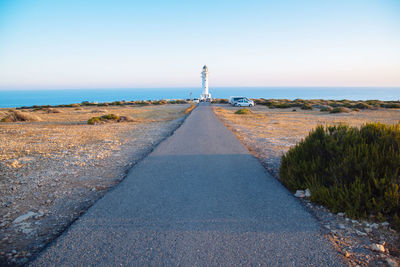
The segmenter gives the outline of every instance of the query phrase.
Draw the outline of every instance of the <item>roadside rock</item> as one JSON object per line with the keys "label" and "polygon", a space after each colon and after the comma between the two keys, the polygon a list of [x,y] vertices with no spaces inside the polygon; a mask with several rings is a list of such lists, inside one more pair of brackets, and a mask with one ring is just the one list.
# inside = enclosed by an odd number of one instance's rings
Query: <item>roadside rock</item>
{"label": "roadside rock", "polygon": [[311,198],[311,193],[309,189],[307,188],[305,191],[305,197],[309,198],[310,196]]}
{"label": "roadside rock", "polygon": [[16,218],[13,222],[14,223],[19,223],[28,219],[36,215],[39,215],[36,213],[31,211],[27,213]]}
{"label": "roadside rock", "polygon": [[385,250],[384,246],[380,244],[375,244],[375,243],[371,245],[371,249],[374,251],[381,252],[379,253],[384,253],[385,251]]}
{"label": "roadside rock", "polygon": [[303,198],[306,197],[305,192],[302,190],[297,190],[294,196],[299,198]]}

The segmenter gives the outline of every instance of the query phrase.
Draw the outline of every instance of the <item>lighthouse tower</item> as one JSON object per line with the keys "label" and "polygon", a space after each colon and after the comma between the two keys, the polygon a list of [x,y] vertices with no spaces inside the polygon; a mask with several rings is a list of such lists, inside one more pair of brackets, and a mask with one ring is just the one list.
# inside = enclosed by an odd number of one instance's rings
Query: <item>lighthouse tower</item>
{"label": "lighthouse tower", "polygon": [[201,101],[211,101],[211,94],[209,93],[208,84],[208,67],[205,65],[204,65],[201,73],[202,81],[202,86],[203,92],[200,97]]}

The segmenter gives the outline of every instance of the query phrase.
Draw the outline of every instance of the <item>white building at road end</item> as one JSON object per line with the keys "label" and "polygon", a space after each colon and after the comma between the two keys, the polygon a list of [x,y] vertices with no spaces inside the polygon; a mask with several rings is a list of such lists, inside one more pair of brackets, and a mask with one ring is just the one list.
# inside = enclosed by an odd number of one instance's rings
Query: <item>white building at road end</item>
{"label": "white building at road end", "polygon": [[209,92],[208,85],[208,67],[205,65],[204,65],[201,73],[202,81],[202,86],[203,92],[200,97],[200,100],[203,101],[210,101],[212,100],[211,95]]}

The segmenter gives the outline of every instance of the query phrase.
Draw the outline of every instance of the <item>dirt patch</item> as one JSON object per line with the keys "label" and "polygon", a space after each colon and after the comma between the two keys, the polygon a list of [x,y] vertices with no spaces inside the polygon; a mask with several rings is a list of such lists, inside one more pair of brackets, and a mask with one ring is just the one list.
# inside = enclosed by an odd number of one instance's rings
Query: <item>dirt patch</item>
{"label": "dirt patch", "polygon": [[[341,113],[334,113],[320,112],[319,109],[305,110],[299,108],[273,109],[263,106],[252,107],[252,113],[239,115],[234,113],[239,109],[228,105],[214,105],[213,111],[217,116],[261,162],[272,175],[278,178],[281,157],[288,149],[307,136],[310,130],[314,129],[317,125],[334,125],[345,123],[351,126],[359,126],[368,122],[380,122],[390,124],[400,122],[400,109],[361,110],[357,112]],[[385,223],[381,224],[365,221],[361,222],[347,218],[342,214],[333,214],[323,207],[312,203],[305,199],[301,199],[302,203],[318,218],[327,235],[341,253],[348,258],[351,265],[374,266],[386,266],[392,261],[399,261],[400,257],[399,253],[400,241],[399,234]],[[380,252],[371,248],[375,244],[384,246],[385,250]]]}
{"label": "dirt patch", "polygon": [[[151,151],[155,145],[168,136],[180,125],[185,111],[190,105],[173,105],[134,107],[107,107],[110,112],[134,119],[135,120],[112,124],[87,125],[87,120],[97,113],[101,115],[104,109],[93,107],[84,107],[78,110],[74,108],[58,108],[59,114],[45,110],[26,110],[40,117],[41,122],[0,123],[0,195],[0,264],[20,265],[25,263],[46,245],[61,233],[72,222],[110,188],[121,181],[125,176],[127,170]],[[0,113],[6,114],[8,110],[0,109]]]}

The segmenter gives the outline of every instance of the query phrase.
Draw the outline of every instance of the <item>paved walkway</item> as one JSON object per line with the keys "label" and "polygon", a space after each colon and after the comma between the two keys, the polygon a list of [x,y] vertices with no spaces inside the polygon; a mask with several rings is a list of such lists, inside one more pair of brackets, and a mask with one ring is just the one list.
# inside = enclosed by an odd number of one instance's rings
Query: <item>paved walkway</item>
{"label": "paved walkway", "polygon": [[214,116],[209,105],[205,103],[198,106],[174,134],[158,146],[148,157],[131,169],[127,178],[97,202],[30,265],[35,266],[172,266],[237,266],[241,265],[282,266],[339,266],[343,263],[328,241],[322,237],[317,222],[284,187],[268,174],[261,165],[223,124]]}

